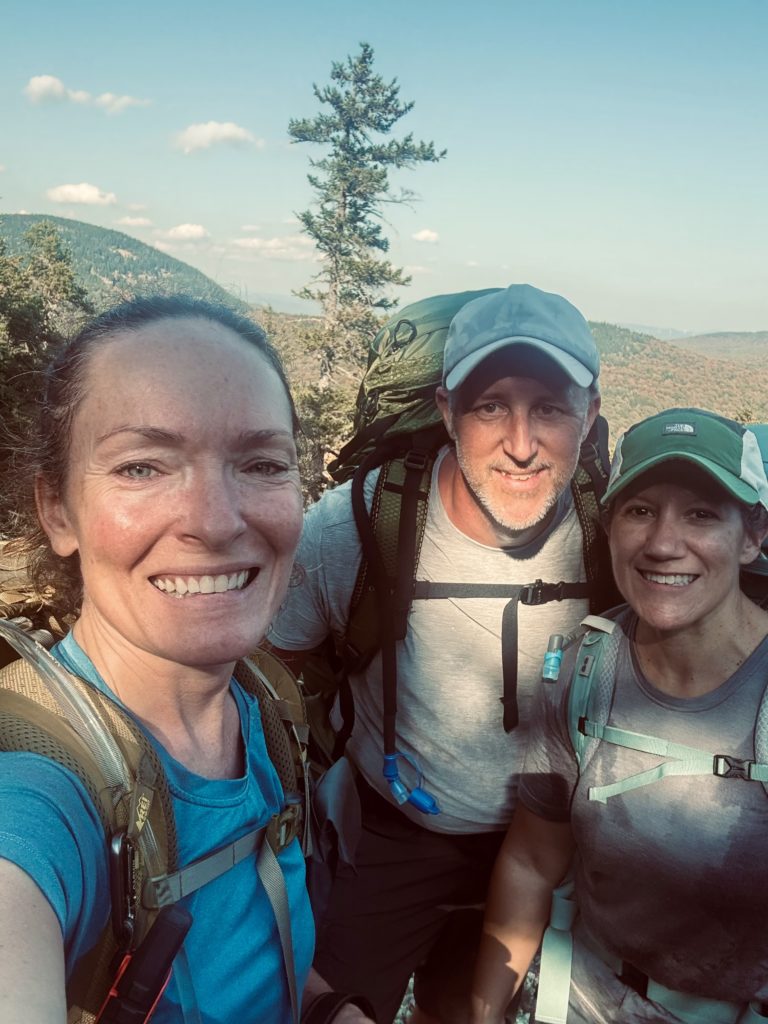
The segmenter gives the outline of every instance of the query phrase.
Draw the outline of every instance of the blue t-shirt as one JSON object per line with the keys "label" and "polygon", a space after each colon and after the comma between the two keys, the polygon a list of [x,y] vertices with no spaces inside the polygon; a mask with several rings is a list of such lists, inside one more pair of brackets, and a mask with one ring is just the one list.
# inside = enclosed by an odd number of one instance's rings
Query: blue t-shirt
{"label": "blue t-shirt", "polygon": [[[79,959],[95,944],[110,914],[107,848],[101,822],[83,786],[73,774],[49,759],[33,754],[4,753],[0,757],[0,856],[17,864],[38,884],[59,919],[64,939],[68,977]],[[181,901],[195,919],[185,942],[196,1000],[204,1024],[230,1024],[235,1021],[290,1022],[291,1014],[285,967],[274,914],[257,874],[254,855]],[[186,864],[266,823],[282,806],[282,787],[267,754],[257,702],[233,681],[230,688],[238,708],[247,762],[245,775],[238,779],[207,779],[191,772],[172,758],[151,735],[168,777],[178,833],[180,865]],[[305,885],[304,862],[298,841],[294,841],[279,857],[289,897],[298,992],[303,989],[313,954],[314,928]],[[63,665],[115,698],[70,633],[53,651]],[[153,1024],[180,1024],[183,1018],[173,976],[153,1016]]]}

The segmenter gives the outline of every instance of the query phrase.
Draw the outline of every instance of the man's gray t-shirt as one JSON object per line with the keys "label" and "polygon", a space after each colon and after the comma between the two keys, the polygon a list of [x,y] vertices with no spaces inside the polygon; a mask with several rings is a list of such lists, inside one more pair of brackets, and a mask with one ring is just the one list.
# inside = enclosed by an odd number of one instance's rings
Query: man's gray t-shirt
{"label": "man's gray t-shirt", "polygon": [[[541,686],[519,796],[528,809],[549,820],[570,821],[578,848],[576,880],[581,928],[609,952],[667,987],[726,1001],[768,1000],[768,880],[764,854],[768,832],[768,796],[762,784],[713,776],[672,776],[601,802],[587,800],[588,787],[608,785],[651,768],[666,759],[601,741],[580,775],[569,736],[566,702],[573,658],[565,660],[559,683]],[[658,691],[644,676],[634,657],[628,637],[634,636],[635,615],[626,610],[618,616],[624,632],[618,653],[614,699],[608,722],[612,726],[743,759],[753,759],[756,715],[768,680],[768,637],[762,642],[736,673],[711,693],[683,700]],[[588,1021],[596,1003],[605,1022],[677,1021],[626,989],[601,961],[582,949],[576,965],[576,983],[582,995],[581,1012]],[[579,963],[587,961],[591,979],[579,978]]]}
{"label": "man's gray t-shirt", "polygon": [[[568,600],[535,607],[519,605],[518,699],[521,725],[507,735],[502,724],[501,620],[506,598],[450,598],[413,601],[406,638],[398,647],[397,748],[416,758],[424,774],[423,786],[439,800],[441,814],[425,816],[407,804],[400,809],[420,825],[446,833],[475,833],[503,828],[511,816],[527,736],[532,695],[541,682],[542,659],[550,633],[572,630],[587,612],[587,600]],[[349,484],[330,491],[308,511],[297,559],[307,575],[302,585],[291,588],[269,634],[270,643],[287,650],[312,649],[331,633],[343,637],[353,588],[361,559],[361,548],[351,508]],[[437,475],[445,450],[437,461],[432,480],[427,521],[416,578],[438,582],[504,583],[510,586],[535,582],[583,581],[582,534],[569,494],[564,496],[550,530],[527,548],[510,550],[486,546],[467,537],[450,522],[440,498]],[[382,773],[382,718],[380,659],[378,653],[365,671],[350,678],[355,704],[355,725],[346,752],[370,784],[388,799],[390,794]],[[414,771],[401,759],[400,774],[409,785],[415,785]],[[375,484],[375,472],[365,481],[369,503]]]}

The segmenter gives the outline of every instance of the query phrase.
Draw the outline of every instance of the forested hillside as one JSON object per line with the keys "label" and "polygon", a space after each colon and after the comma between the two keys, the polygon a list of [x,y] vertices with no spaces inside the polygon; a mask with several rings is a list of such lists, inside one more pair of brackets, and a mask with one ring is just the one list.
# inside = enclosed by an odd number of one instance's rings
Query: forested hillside
{"label": "forested hillside", "polygon": [[768,330],[756,332],[721,332],[670,339],[672,344],[685,350],[718,359],[726,359],[747,362],[761,361],[765,365],[768,355]]}
{"label": "forested hillside", "polygon": [[591,323],[602,357],[601,383],[603,398],[603,410],[611,425],[613,436],[644,416],[677,405],[695,405],[747,422],[768,422],[768,390],[763,382],[768,343],[762,355],[759,349],[749,358],[731,358],[726,347],[720,357],[714,358],[678,345],[677,341],[660,341],[609,324]]}
{"label": "forested hillside", "polygon": [[221,302],[240,309],[248,308],[243,302],[196,269],[124,233],[66,218],[36,215],[0,214],[0,235],[5,241],[8,254],[23,252],[25,232],[42,220],[54,224],[65,245],[71,250],[73,268],[77,282],[86,289],[93,304],[99,310],[128,297],[141,293],[188,293],[207,300]]}

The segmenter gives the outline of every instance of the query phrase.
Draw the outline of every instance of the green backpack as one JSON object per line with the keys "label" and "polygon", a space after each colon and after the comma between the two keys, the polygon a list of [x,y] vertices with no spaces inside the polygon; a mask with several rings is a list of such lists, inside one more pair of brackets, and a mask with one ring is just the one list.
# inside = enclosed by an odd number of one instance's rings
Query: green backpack
{"label": "green backpack", "polygon": [[[405,638],[409,610],[414,599],[508,597],[502,655],[504,683],[502,724],[508,732],[517,726],[517,604],[537,605],[573,597],[589,597],[591,611],[612,606],[619,599],[613,582],[607,546],[599,520],[599,502],[608,480],[607,424],[600,416],[583,445],[571,489],[584,538],[584,560],[588,582],[531,580],[526,586],[438,583],[415,580],[426,519],[432,471],[438,451],[449,439],[433,397],[441,381],[444,345],[453,316],[469,301],[497,292],[498,288],[430,297],[403,308],[380,330],[370,346],[368,366],[358,394],[354,436],[328,468],[336,482],[352,481],[352,505],[364,555],[354,588],[346,632],[337,649],[342,664],[340,702],[344,724],[336,739],[330,760],[339,757],[354,723],[353,701],[345,676],[366,666],[377,651],[382,650],[384,755],[394,774],[397,681],[396,643]],[[370,513],[365,505],[364,486],[367,473],[381,467]],[[309,689],[317,688],[311,670],[304,675]],[[403,793],[394,786],[393,793],[400,803]]]}

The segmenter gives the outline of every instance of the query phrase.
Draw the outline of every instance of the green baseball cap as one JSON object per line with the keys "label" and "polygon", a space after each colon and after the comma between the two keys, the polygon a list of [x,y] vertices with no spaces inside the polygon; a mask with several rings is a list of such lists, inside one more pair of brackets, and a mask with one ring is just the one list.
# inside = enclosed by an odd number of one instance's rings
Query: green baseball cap
{"label": "green baseball cap", "polygon": [[703,410],[692,408],[675,408],[652,416],[634,425],[619,438],[615,451],[608,486],[601,502],[606,506],[630,483],[649,470],[669,460],[683,460],[699,465],[739,502],[751,506],[759,503],[768,508],[768,481],[758,441],[754,433],[739,423]]}

